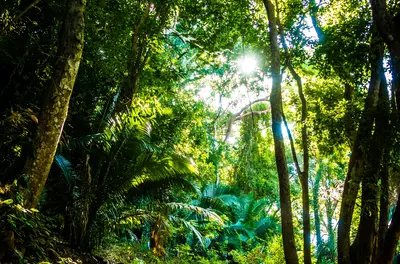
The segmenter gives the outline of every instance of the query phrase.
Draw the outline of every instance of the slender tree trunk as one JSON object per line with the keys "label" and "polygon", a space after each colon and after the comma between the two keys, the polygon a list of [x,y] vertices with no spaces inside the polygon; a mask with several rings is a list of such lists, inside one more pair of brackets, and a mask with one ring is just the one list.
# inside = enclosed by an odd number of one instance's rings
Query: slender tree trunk
{"label": "slender tree trunk", "polygon": [[316,32],[318,37],[319,43],[324,43],[325,41],[326,36],[320,25],[318,17],[318,11],[319,7],[316,3],[315,0],[310,0],[309,3],[309,7],[311,19],[313,26]]}
{"label": "slender tree trunk", "polygon": [[378,262],[376,263],[383,264],[391,264],[394,257],[399,240],[400,236],[400,191],[395,211],[392,218],[390,225],[386,233],[385,239],[384,240],[383,245],[379,253]]}
{"label": "slender tree trunk", "polygon": [[379,252],[383,250],[385,236],[388,228],[389,220],[388,222],[389,212],[389,179],[388,162],[384,161],[383,167],[380,173],[381,184],[380,189],[380,199],[379,220],[378,231],[373,263],[375,264],[379,264],[378,260]]}
{"label": "slender tree trunk", "polygon": [[290,190],[289,176],[285,154],[285,149],[281,127],[282,121],[282,101],[281,86],[280,63],[280,58],[278,40],[278,33],[274,6],[270,0],[263,0],[268,16],[270,33],[269,35],[271,46],[271,62],[272,84],[272,89],[270,98],[272,118],[272,126],[275,149],[275,155],[279,179],[280,201],[282,228],[283,247],[284,249],[286,263],[291,264],[298,264],[298,259],[294,237]]}
{"label": "slender tree trunk", "polygon": [[64,20],[58,50],[58,59],[48,92],[47,98],[40,114],[37,135],[34,141],[33,152],[33,156],[27,159],[23,172],[28,178],[28,188],[25,193],[25,206],[30,207],[36,207],[40,195],[46,182],[63,128],[64,123],[67,116],[69,103],[82,55],[84,40],[84,13],[86,0],[69,0],[67,6],[68,10]]}
{"label": "slender tree trunk", "polygon": [[296,72],[292,66],[289,61],[288,67],[297,84],[299,96],[301,100],[301,133],[302,137],[303,159],[303,170],[301,174],[300,180],[302,184],[302,197],[303,219],[303,232],[304,254],[304,264],[311,264],[311,239],[310,210],[309,187],[308,183],[309,181],[309,153],[307,125],[307,103],[303,91],[302,81],[300,76]]}
{"label": "slender tree trunk", "polygon": [[[130,57],[128,61],[128,75],[125,79],[120,91],[119,97],[114,112],[119,113],[130,108],[132,104],[133,97],[138,91],[138,86],[140,78],[151,52],[151,49],[149,44],[150,40],[158,35],[166,24],[172,1],[161,0],[157,4],[150,0],[147,6],[139,20],[133,24],[132,30],[131,49]],[[155,5],[156,13],[154,17],[150,17],[152,5]],[[159,20],[158,23],[149,23],[150,19]]]}
{"label": "slender tree trunk", "polygon": [[125,79],[121,89],[115,110],[117,114],[129,108],[132,104],[133,96],[137,91],[137,87],[141,73],[146,63],[148,57],[148,53],[146,52],[147,40],[147,35],[144,27],[149,18],[150,8],[150,2],[146,9],[143,13],[138,22],[133,24],[132,31],[131,48],[130,57],[128,61],[128,75]]}
{"label": "slender tree trunk", "polygon": [[328,198],[326,202],[326,211],[327,223],[328,239],[327,244],[331,254],[329,255],[334,258],[334,254],[331,252],[334,252],[335,247],[334,242],[334,238],[333,223],[332,223],[334,211],[335,206],[333,204],[331,199],[330,198],[330,192],[327,193]]}
{"label": "slender tree trunk", "polygon": [[[293,157],[302,188],[302,206],[303,212],[302,216],[303,220],[303,242],[304,250],[303,254],[304,258],[304,264],[311,264],[311,241],[310,208],[309,187],[308,183],[309,179],[309,152],[308,145],[307,120],[307,103],[303,91],[302,79],[297,73],[291,63],[289,49],[286,43],[283,30],[280,23],[279,11],[277,12],[276,21],[283,48],[284,48],[286,56],[286,63],[289,70],[296,82],[301,103],[301,131],[303,155],[303,171],[301,171],[298,161],[294,144],[293,137],[289,136]],[[282,113],[285,124],[288,131],[288,135],[291,135],[285,118],[282,108]],[[276,8],[279,8],[278,1],[275,1]]]}
{"label": "slender tree trunk", "polygon": [[323,244],[321,233],[321,224],[319,212],[319,193],[320,183],[322,175],[322,169],[320,164],[318,164],[318,166],[314,184],[313,185],[313,191],[312,189],[313,195],[313,199],[312,203],[314,215],[315,228],[316,234],[317,254],[317,263],[321,263],[320,256]]}

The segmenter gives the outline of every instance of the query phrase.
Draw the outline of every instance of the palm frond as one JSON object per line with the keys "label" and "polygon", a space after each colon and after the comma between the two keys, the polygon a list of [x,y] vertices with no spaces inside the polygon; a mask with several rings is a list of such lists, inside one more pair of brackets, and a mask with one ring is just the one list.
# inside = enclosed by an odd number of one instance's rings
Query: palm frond
{"label": "palm frond", "polygon": [[55,162],[60,169],[61,169],[62,173],[65,178],[68,185],[70,185],[73,177],[76,175],[72,165],[70,161],[63,156],[61,155],[55,155]]}
{"label": "palm frond", "polygon": [[73,151],[77,149],[82,149],[88,148],[91,144],[96,143],[98,143],[102,138],[102,133],[97,133],[95,134],[91,134],[76,138],[67,138],[69,139],[63,141],[61,145],[61,151],[64,152],[69,152]]}
{"label": "palm frond", "polygon": [[229,185],[219,184],[209,184],[204,187],[202,192],[203,194],[203,196],[213,197],[225,195],[232,195],[239,196],[240,194],[240,190],[234,187]]}
{"label": "palm frond", "polygon": [[172,188],[177,188],[186,192],[194,192],[195,190],[191,182],[184,178],[183,175],[176,175],[176,177],[158,180],[152,180],[151,178],[144,181],[140,184],[136,185],[127,192],[126,197],[128,201],[141,196],[151,195],[152,197],[157,198],[158,196],[163,194],[165,190],[168,190]]}
{"label": "palm frond", "polygon": [[207,219],[214,221],[223,226],[224,222],[222,218],[216,213],[208,209],[203,208],[201,207],[183,203],[167,203],[164,205],[168,212],[179,210],[184,210],[190,212],[194,212],[199,215]]}
{"label": "palm frond", "polygon": [[204,243],[202,234],[199,231],[193,224],[186,220],[185,219],[174,216],[170,216],[170,219],[176,221],[174,222],[179,222],[183,223],[184,226],[191,231],[192,231],[203,248],[205,248],[205,243]]}

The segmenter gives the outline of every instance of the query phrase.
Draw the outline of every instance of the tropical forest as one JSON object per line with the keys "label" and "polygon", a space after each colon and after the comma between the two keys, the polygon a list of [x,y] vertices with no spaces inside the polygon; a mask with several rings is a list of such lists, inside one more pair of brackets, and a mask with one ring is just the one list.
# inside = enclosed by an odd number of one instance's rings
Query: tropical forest
{"label": "tropical forest", "polygon": [[52,0],[0,0],[0,263],[121,264],[171,263],[228,264],[400,264],[400,0]]}

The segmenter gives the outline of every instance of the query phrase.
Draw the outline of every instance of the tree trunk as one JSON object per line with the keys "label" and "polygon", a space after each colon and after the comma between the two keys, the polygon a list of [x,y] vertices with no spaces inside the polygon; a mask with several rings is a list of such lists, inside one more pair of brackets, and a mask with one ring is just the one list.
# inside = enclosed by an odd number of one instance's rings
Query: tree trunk
{"label": "tree trunk", "polygon": [[329,249],[330,253],[330,257],[334,258],[334,253],[331,253],[335,251],[334,238],[333,223],[332,223],[335,206],[333,204],[331,199],[330,198],[330,192],[328,191],[327,195],[328,197],[326,203],[326,210],[327,224],[328,238],[327,245]]}
{"label": "tree trunk", "polygon": [[24,195],[24,205],[30,208],[37,206],[38,199],[45,185],[63,128],[64,123],[67,116],[69,103],[82,55],[84,40],[84,13],[86,0],[69,0],[67,6],[68,10],[64,20],[58,50],[58,58],[48,92],[46,100],[40,114],[37,134],[34,141],[33,148],[33,156],[27,159],[23,172],[28,178],[28,188]]}
{"label": "tree trunk", "polygon": [[378,217],[379,182],[379,174],[381,170],[381,166],[384,152],[387,145],[386,141],[389,135],[389,100],[386,82],[382,65],[383,61],[383,45],[380,64],[380,73],[381,79],[379,97],[379,101],[377,107],[374,134],[369,145],[369,148],[366,157],[366,165],[364,170],[364,174],[362,178],[362,203],[360,221],[358,230],[356,250],[357,254],[356,259],[356,263],[363,263],[367,264],[371,263],[376,243],[377,230],[376,229]]}
{"label": "tree trunk", "polygon": [[379,252],[383,250],[385,236],[388,228],[389,206],[389,179],[388,162],[384,161],[383,167],[380,173],[381,184],[380,189],[380,199],[379,220],[378,231],[373,263],[375,264],[379,264],[378,259]]}
{"label": "tree trunk", "polygon": [[370,141],[374,120],[374,109],[380,88],[380,82],[381,80],[379,72],[381,57],[381,46],[374,37],[371,43],[371,64],[372,66],[370,84],[362,116],[360,122],[349,163],[347,175],[345,181],[340,211],[340,216],[338,228],[338,264],[350,264],[350,231],[353,213],[358,191],[363,173],[365,164],[365,144]]}
{"label": "tree trunk", "polygon": [[313,199],[312,203],[314,215],[315,226],[316,234],[317,254],[317,263],[321,263],[320,256],[323,245],[322,241],[321,230],[321,223],[319,213],[319,194],[320,182],[322,175],[322,170],[321,165],[317,165],[319,166],[317,169],[315,180],[313,187]]}
{"label": "tree trunk", "polygon": [[301,133],[302,137],[303,159],[303,170],[300,179],[302,187],[302,198],[303,220],[303,232],[304,254],[304,264],[311,264],[311,238],[310,215],[310,209],[309,188],[308,184],[309,178],[309,157],[307,123],[307,103],[303,91],[302,81],[300,76],[296,72],[292,66],[289,61],[288,67],[297,84],[299,96],[301,100]]}
{"label": "tree trunk", "polygon": [[268,16],[270,33],[269,35],[271,46],[271,63],[272,85],[272,89],[270,98],[272,119],[272,126],[275,149],[275,155],[279,179],[280,201],[282,228],[283,247],[284,249],[286,263],[291,264],[298,264],[298,259],[294,237],[290,191],[289,175],[285,155],[285,149],[281,127],[282,121],[282,101],[281,86],[280,63],[280,58],[278,40],[278,33],[274,6],[270,0],[263,0]]}
{"label": "tree trunk", "polygon": [[393,14],[389,14],[386,9],[386,0],[370,0],[374,22],[376,23],[378,30],[387,46],[389,50],[392,70],[392,85],[393,97],[394,103],[392,107],[398,110],[400,105],[400,33],[398,27],[400,20],[400,15],[398,12]]}
{"label": "tree trunk", "polygon": [[141,73],[146,63],[148,56],[148,51],[146,51],[147,41],[147,35],[144,27],[148,19],[150,11],[150,2],[137,23],[134,23],[132,29],[131,52],[130,57],[128,61],[128,75],[125,79],[120,92],[118,100],[116,105],[115,112],[118,113],[128,109],[132,104],[133,96],[137,91],[137,87]]}
{"label": "tree trunk", "polygon": [[400,236],[400,193],[399,191],[399,196],[397,202],[396,208],[392,218],[391,223],[386,233],[386,235],[380,252],[379,253],[378,262],[376,263],[383,264],[391,264],[394,257],[399,240]]}
{"label": "tree trunk", "polygon": [[[125,79],[120,91],[115,109],[115,113],[119,113],[130,108],[132,104],[133,97],[138,91],[138,86],[140,78],[151,52],[150,43],[151,39],[158,36],[165,25],[166,24],[172,1],[161,0],[156,4],[149,1],[147,6],[140,18],[134,23],[132,28],[131,51],[127,66],[128,75]],[[151,19],[158,20],[158,23],[150,23],[150,16],[153,4],[155,5],[156,13]]]}

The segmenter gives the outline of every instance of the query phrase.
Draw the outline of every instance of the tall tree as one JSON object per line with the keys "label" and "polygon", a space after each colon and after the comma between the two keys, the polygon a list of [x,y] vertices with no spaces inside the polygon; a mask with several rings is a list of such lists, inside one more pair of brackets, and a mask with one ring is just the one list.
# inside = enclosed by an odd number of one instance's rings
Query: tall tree
{"label": "tall tree", "polygon": [[155,45],[150,42],[155,40],[165,26],[172,4],[168,1],[163,0],[153,4],[153,1],[149,1],[140,14],[133,23],[132,30],[131,44],[127,70],[128,73],[120,90],[119,94],[119,98],[115,109],[117,113],[130,108],[132,104],[132,100],[134,96],[138,91],[139,80],[144,68]]}
{"label": "tall tree", "polygon": [[[293,66],[290,51],[285,39],[284,31],[280,21],[279,11],[277,11],[277,21],[281,42],[284,49],[286,58],[285,61],[285,65],[296,82],[301,103],[301,144],[303,151],[303,170],[301,170],[296,153],[295,145],[285,118],[283,113],[284,121],[288,132],[293,158],[298,176],[301,184],[302,190],[303,228],[304,264],[311,264],[311,240],[310,209],[309,188],[308,184],[309,180],[309,148],[307,126],[307,102],[303,90],[303,84],[302,79]],[[278,3],[276,0],[276,7],[279,9]]]}
{"label": "tall tree", "polygon": [[299,263],[295,244],[293,226],[292,212],[290,192],[289,174],[285,154],[285,148],[281,126],[283,118],[281,83],[280,60],[280,52],[278,42],[278,30],[274,4],[269,0],[264,0],[263,2],[267,12],[269,24],[269,34],[271,54],[271,63],[272,89],[270,98],[272,121],[272,128],[274,140],[276,164],[277,166],[279,180],[280,202],[281,213],[282,231],[283,243],[286,263],[291,264]]}
{"label": "tall tree", "polygon": [[340,212],[340,216],[338,232],[338,262],[347,264],[351,263],[350,252],[350,230],[354,208],[358,192],[366,164],[366,147],[371,139],[371,135],[374,123],[374,113],[378,98],[381,82],[380,70],[382,61],[383,51],[381,43],[377,34],[374,35],[371,41],[371,78],[367,97],[365,103],[363,116],[361,118],[348,167],[348,172],[345,181]]}
{"label": "tall tree", "polygon": [[39,121],[36,135],[33,144],[33,155],[27,159],[22,173],[28,177],[28,187],[24,194],[24,202],[27,207],[36,207],[40,195],[44,187],[50,170],[68,112],[69,103],[78,71],[83,50],[84,42],[84,13],[86,4],[86,0],[69,0],[67,3],[67,12],[63,22],[58,49],[58,57],[50,84],[48,88],[47,95],[39,117]]}

